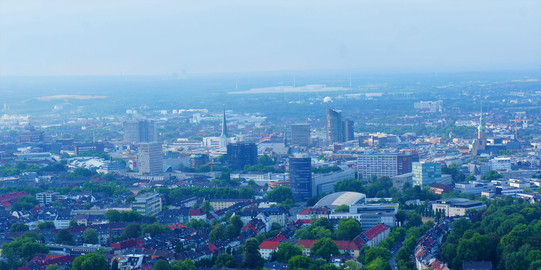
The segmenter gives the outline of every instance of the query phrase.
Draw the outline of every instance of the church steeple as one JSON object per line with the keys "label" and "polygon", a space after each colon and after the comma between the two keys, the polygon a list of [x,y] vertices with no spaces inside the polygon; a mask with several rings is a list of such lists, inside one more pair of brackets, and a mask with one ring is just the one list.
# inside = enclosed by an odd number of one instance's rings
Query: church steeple
{"label": "church steeple", "polygon": [[222,137],[227,138],[228,136],[227,124],[226,119],[225,106],[223,110],[222,128],[222,132],[220,137]]}
{"label": "church steeple", "polygon": [[484,148],[484,145],[486,145],[486,140],[485,125],[483,121],[483,113],[482,102],[481,104],[481,110],[479,122],[478,131],[478,138],[483,148]]}

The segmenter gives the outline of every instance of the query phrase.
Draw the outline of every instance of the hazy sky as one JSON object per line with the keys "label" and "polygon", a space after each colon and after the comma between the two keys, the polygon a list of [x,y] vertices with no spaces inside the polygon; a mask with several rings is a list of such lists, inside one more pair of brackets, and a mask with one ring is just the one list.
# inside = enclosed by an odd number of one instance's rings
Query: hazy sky
{"label": "hazy sky", "polygon": [[388,71],[464,71],[541,69],[541,0],[436,0],[274,1],[202,1],[117,0],[53,1],[0,0],[0,75],[97,75],[229,72],[243,72],[277,70],[352,69],[383,72]]}

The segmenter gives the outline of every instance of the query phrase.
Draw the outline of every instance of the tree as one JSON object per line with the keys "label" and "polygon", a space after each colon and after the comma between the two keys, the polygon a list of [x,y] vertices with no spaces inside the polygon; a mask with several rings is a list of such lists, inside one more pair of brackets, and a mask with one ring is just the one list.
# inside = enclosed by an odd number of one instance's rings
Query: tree
{"label": "tree", "polygon": [[348,218],[346,219],[341,219],[338,224],[338,227],[334,234],[335,239],[340,240],[352,240],[362,232],[362,229],[360,223],[356,220],[352,218]]}
{"label": "tree", "polygon": [[243,257],[242,266],[245,267],[250,268],[254,268],[258,267],[262,265],[263,261],[259,252],[259,245],[258,241],[254,238],[250,238],[245,241],[245,242],[242,249],[243,251]]}
{"label": "tree", "polygon": [[125,227],[125,228],[122,234],[121,233],[121,238],[123,239],[136,238],[140,236],[141,234],[141,226],[137,223],[132,223]]}
{"label": "tree", "polygon": [[337,244],[329,238],[324,238],[315,242],[312,246],[310,250],[311,250],[311,255],[318,256],[320,256],[328,261],[332,255],[340,255],[339,250]]}
{"label": "tree", "polygon": [[238,236],[243,226],[243,223],[239,215],[233,215],[230,219],[230,223],[226,226],[225,231],[226,235],[228,239],[232,239]]}
{"label": "tree", "polygon": [[292,257],[288,262],[288,269],[309,269],[313,262],[309,257],[307,257],[300,255],[299,255]]}
{"label": "tree", "polygon": [[61,268],[56,264],[51,264],[53,265],[49,265],[44,269],[47,270],[57,270]]}
{"label": "tree", "polygon": [[334,188],[335,192],[347,191],[360,192],[365,192],[363,182],[356,180],[358,179],[353,178],[349,178],[340,181],[335,184]]}
{"label": "tree", "polygon": [[294,196],[292,191],[289,187],[281,186],[280,186],[271,191],[267,192],[267,198],[272,201],[277,202],[282,206],[285,208],[290,208],[294,203]]}
{"label": "tree", "polygon": [[71,269],[74,270],[85,270],[104,269],[108,269],[108,263],[104,256],[100,254],[94,253],[90,253],[83,256],[76,257],[74,261],[73,260]]}
{"label": "tree", "polygon": [[208,213],[213,210],[213,208],[208,200],[206,200],[202,202],[201,207],[200,207],[203,212]]}
{"label": "tree", "polygon": [[12,209],[12,210],[16,211],[29,210],[33,208],[40,203],[38,201],[34,196],[26,195],[24,196],[19,197],[17,202],[13,204]]}
{"label": "tree", "polygon": [[144,225],[142,228],[142,235],[144,235],[148,234],[152,237],[168,232],[170,229],[168,226],[162,225],[157,222],[147,225]]}
{"label": "tree", "polygon": [[217,224],[214,228],[209,234],[209,241],[212,242],[216,242],[216,241],[224,239],[225,235],[225,231],[224,227],[220,224]]}
{"label": "tree", "polygon": [[349,206],[344,204],[343,204],[339,206],[335,209],[335,212],[340,213],[345,213],[349,212]]}
{"label": "tree", "polygon": [[171,264],[173,270],[185,270],[196,269],[196,265],[195,264],[192,260],[188,258],[183,261],[174,260]]}
{"label": "tree", "polygon": [[78,227],[79,225],[77,221],[75,220],[70,220],[69,226],[70,228],[73,227]]}
{"label": "tree", "polygon": [[109,223],[120,222],[121,216],[119,211],[117,210],[109,210],[105,212],[105,216]]}
{"label": "tree", "polygon": [[391,268],[388,261],[380,257],[379,257],[374,260],[373,260],[367,265],[365,267],[366,270],[391,270]]}
{"label": "tree", "polygon": [[91,228],[87,228],[83,233],[83,239],[84,243],[93,244],[97,244],[99,240],[98,238],[98,234],[95,230]]}
{"label": "tree", "polygon": [[302,255],[302,249],[297,245],[296,245],[289,243],[281,243],[278,247],[277,251],[276,252],[275,257],[278,261],[282,263],[286,263],[293,257],[298,255]]}
{"label": "tree", "polygon": [[37,227],[39,227],[37,228],[41,230],[48,229],[55,229],[55,226],[53,221],[48,221],[46,222],[42,222],[38,223]]}
{"label": "tree", "polygon": [[162,259],[160,259],[155,264],[154,263],[153,270],[170,270],[171,268],[170,264],[166,261]]}
{"label": "tree", "polygon": [[503,176],[496,171],[494,170],[490,170],[490,171],[483,175],[482,175],[481,179],[484,180],[489,180],[487,181],[503,178]]}
{"label": "tree", "polygon": [[217,258],[214,266],[217,268],[235,268],[236,266],[236,262],[233,256],[229,254],[223,253],[221,254],[219,254]]}
{"label": "tree", "polygon": [[330,231],[334,230],[333,229],[333,225],[330,222],[328,218],[322,217],[320,217],[312,222],[312,225],[315,226],[320,226],[329,230]]}
{"label": "tree", "polygon": [[71,233],[66,229],[62,229],[58,231],[58,232],[55,239],[55,243],[60,244],[70,245],[74,245],[75,243],[75,242]]}
{"label": "tree", "polygon": [[13,223],[11,226],[9,231],[13,233],[14,232],[22,232],[27,231],[29,230],[29,226],[23,223],[19,223]]}
{"label": "tree", "polygon": [[36,238],[24,235],[20,237],[9,243],[4,243],[1,248],[2,252],[1,253],[2,257],[6,258],[11,269],[12,268],[17,268],[34,257],[37,253],[48,253],[49,249],[45,245],[38,243]]}
{"label": "tree", "polygon": [[381,247],[371,247],[366,250],[365,251],[364,260],[364,264],[367,265],[374,260],[378,258],[382,258],[385,261],[389,261],[390,257],[391,259],[391,254],[389,250],[385,248]]}

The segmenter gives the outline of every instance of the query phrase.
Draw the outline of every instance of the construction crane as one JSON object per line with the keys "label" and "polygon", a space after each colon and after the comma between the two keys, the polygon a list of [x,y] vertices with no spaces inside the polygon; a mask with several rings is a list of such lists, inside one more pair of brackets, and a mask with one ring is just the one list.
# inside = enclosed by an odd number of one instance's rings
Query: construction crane
{"label": "construction crane", "polygon": [[533,121],[530,119],[518,119],[515,115],[515,119],[509,121],[516,123],[515,124],[515,140],[518,140],[518,136],[517,125],[518,122],[526,122],[527,124],[527,121]]}

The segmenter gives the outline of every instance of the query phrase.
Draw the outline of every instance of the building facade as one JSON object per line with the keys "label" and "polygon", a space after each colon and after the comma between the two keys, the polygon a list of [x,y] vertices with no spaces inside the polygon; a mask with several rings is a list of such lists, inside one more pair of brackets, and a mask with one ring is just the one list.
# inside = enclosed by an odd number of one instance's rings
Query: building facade
{"label": "building facade", "polygon": [[258,156],[257,151],[257,145],[253,143],[245,143],[237,142],[239,143],[227,144],[227,151],[226,158],[230,168],[234,170],[243,170],[246,165],[253,165],[257,164],[257,160]]}
{"label": "building facade", "polygon": [[412,163],[420,161],[417,153],[412,151],[405,151],[401,153],[383,154],[363,154],[358,156],[357,168],[359,177],[368,181],[372,175],[379,177],[383,176],[392,177],[412,172]]}
{"label": "building facade", "polygon": [[441,183],[442,179],[441,170],[441,163],[414,162],[413,165],[413,176],[412,181],[414,186],[417,185],[422,187],[427,186],[433,183]]}
{"label": "building facade", "polygon": [[312,196],[312,180],[311,161],[311,157],[299,156],[289,158],[289,170],[290,186],[293,192],[296,201],[305,201]]}
{"label": "building facade", "polygon": [[144,216],[153,216],[161,212],[162,208],[162,201],[160,195],[157,193],[145,193],[135,197],[135,201],[132,204],[132,210],[136,211]]}
{"label": "building facade", "polygon": [[305,147],[309,147],[310,145],[310,124],[305,123],[302,123],[298,124],[292,124],[291,127],[291,145],[301,146]]}
{"label": "building facade", "polygon": [[138,161],[139,173],[147,175],[157,175],[163,173],[163,163],[162,144],[157,142],[150,142],[148,143],[140,143],[138,147]]}
{"label": "building facade", "polygon": [[128,120],[123,122],[124,137],[124,141],[129,143],[150,142],[157,140],[157,136],[156,132],[155,123],[153,120]]}

